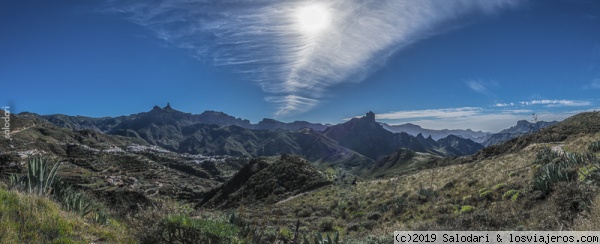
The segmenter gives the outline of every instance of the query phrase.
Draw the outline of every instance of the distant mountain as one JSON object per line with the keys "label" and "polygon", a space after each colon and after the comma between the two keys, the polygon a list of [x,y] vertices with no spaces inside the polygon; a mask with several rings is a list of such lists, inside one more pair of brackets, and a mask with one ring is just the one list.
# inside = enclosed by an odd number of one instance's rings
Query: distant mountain
{"label": "distant mountain", "polygon": [[539,131],[540,129],[548,127],[556,124],[559,122],[555,121],[550,122],[540,121],[534,123],[524,120],[519,120],[516,125],[509,128],[501,131],[497,133],[486,136],[485,139],[480,143],[487,147],[488,146],[499,144],[503,142],[508,141],[512,139],[531,132]]}
{"label": "distant mountain", "polygon": [[176,119],[178,125],[189,125],[199,123],[214,125],[228,126],[233,125],[248,129],[261,130],[275,130],[279,129],[288,130],[299,130],[305,128],[309,128],[318,131],[324,131],[328,126],[318,123],[312,123],[304,121],[295,121],[290,123],[286,123],[271,119],[265,118],[257,124],[253,124],[248,120],[234,117],[222,112],[208,110],[200,114],[185,113],[174,109],[168,103],[163,109],[155,105],[152,110],[148,112],[144,112],[127,116],[112,117],[94,118],[82,116],[71,116],[59,114],[41,116],[55,125],[76,130],[89,129],[109,133],[114,130],[119,130],[115,127],[127,127],[131,126],[134,120],[139,123],[144,119],[159,119],[154,116],[159,114],[156,112],[165,111],[170,113],[170,118]]}
{"label": "distant mountain", "polygon": [[484,148],[481,144],[475,142],[469,139],[465,139],[454,135],[450,135],[437,141],[440,147],[445,153],[447,155],[455,156],[470,155],[474,154]]}
{"label": "distant mountain", "polygon": [[[547,126],[531,133],[526,133],[506,141],[489,146],[469,157],[471,161],[489,158],[495,156],[519,151],[534,143],[555,143],[563,141],[571,137],[583,135],[592,135],[600,133],[600,112],[586,112],[577,114],[560,122],[545,122],[540,125],[550,123],[554,125]],[[525,122],[520,122],[521,126],[514,126],[522,129]]]}
{"label": "distant mountain", "polygon": [[316,123],[312,123],[304,121],[295,121],[290,123],[286,123],[282,122],[272,119],[265,118],[258,123],[258,124],[247,127],[252,129],[267,130],[273,130],[277,129],[290,130],[292,131],[301,129],[308,128],[312,129],[316,131],[323,131],[329,127],[322,124]]}
{"label": "distant mountain", "polygon": [[473,154],[476,149],[468,139],[461,140],[455,139],[450,143],[443,140],[439,142],[430,137],[426,138],[420,134],[415,137],[405,133],[392,133],[376,122],[374,113],[370,112],[362,118],[355,118],[345,123],[328,127],[324,125],[298,121],[291,123],[285,123],[266,118],[257,124],[252,124],[247,120],[233,117],[221,112],[207,111],[199,115],[177,111],[168,105],[163,108],[156,106],[150,111],[116,118],[93,118],[59,115],[42,116],[47,120],[59,126],[74,129],[87,129],[101,131],[111,135],[117,135],[141,139],[152,145],[167,149],[173,152],[206,155],[223,155],[252,157],[291,154],[301,155],[310,161],[338,166],[354,172],[366,170],[365,164],[369,164],[393,152],[399,148],[405,148],[415,151],[447,156],[459,156]]}
{"label": "distant mountain", "polygon": [[[120,119],[120,123],[111,126],[106,133],[112,135],[117,135],[141,139],[152,145],[158,146],[173,152],[195,154],[208,156],[225,155],[242,157],[274,156],[284,154],[297,154],[315,162],[343,168],[347,170],[362,169],[364,164],[371,164],[373,160],[341,146],[336,142],[320,133],[308,128],[297,130],[265,130],[249,129],[234,125],[225,125],[230,123],[245,124],[245,120],[238,119],[219,112],[206,112],[200,115],[195,115],[178,111],[169,106],[162,108],[155,106],[151,111],[132,115],[125,119]],[[72,128],[81,128],[88,125],[89,120],[77,120],[67,116],[61,116],[62,120],[70,123],[63,123],[59,125],[68,125]],[[296,122],[289,125],[299,127],[307,124]],[[85,125],[77,125],[78,121],[84,121]],[[198,121],[207,121],[213,124],[202,123]],[[287,125],[280,122],[277,126]],[[52,116],[56,123],[57,116]],[[267,127],[263,122],[263,127]]]}
{"label": "distant mountain", "polygon": [[326,136],[336,141],[341,145],[355,151],[372,159],[377,160],[395,151],[399,148],[404,148],[419,152],[425,152],[439,155],[452,156],[460,156],[472,154],[476,152],[477,148],[482,149],[476,143],[468,139],[459,140],[455,138],[446,140],[438,141],[433,140],[431,136],[425,138],[421,133],[415,137],[403,132],[401,133],[393,133],[383,128],[381,124],[375,121],[375,114],[370,112],[360,118],[354,118],[347,122],[332,126],[323,132]]}
{"label": "distant mountain", "polygon": [[466,139],[470,139],[477,142],[479,139],[491,134],[493,134],[490,132],[474,131],[470,129],[462,130],[458,129],[456,130],[444,129],[440,130],[428,129],[422,128],[421,126],[410,123],[403,124],[397,125],[391,125],[384,123],[380,123],[385,129],[390,131],[396,133],[404,132],[414,136],[421,134],[425,137],[431,136],[433,140],[438,140],[447,136],[452,135],[458,136]]}

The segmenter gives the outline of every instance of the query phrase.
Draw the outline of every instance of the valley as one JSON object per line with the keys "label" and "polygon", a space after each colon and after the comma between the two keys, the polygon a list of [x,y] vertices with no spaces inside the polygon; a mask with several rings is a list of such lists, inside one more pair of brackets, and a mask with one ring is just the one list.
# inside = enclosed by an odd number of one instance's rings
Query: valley
{"label": "valley", "polygon": [[[249,129],[233,124],[242,119],[220,120],[221,125],[197,122],[193,115],[180,112],[168,106],[135,115],[97,119],[59,115],[45,116],[29,113],[11,115],[13,139],[1,141],[0,170],[4,187],[13,187],[8,179],[11,174],[25,173],[28,159],[42,156],[52,162],[62,162],[58,175],[62,181],[100,203],[113,219],[129,226],[131,234],[150,233],[143,241],[159,240],[166,230],[149,223],[160,223],[170,216],[207,219],[213,224],[224,223],[236,232],[235,240],[268,243],[278,241],[291,242],[294,235],[313,239],[315,234],[337,235],[346,243],[383,243],[388,241],[393,230],[521,230],[590,229],[597,220],[596,174],[597,154],[590,145],[600,140],[600,114],[596,112],[580,114],[566,120],[485,148],[472,140],[453,135],[435,140],[430,136],[390,132],[377,122],[373,113],[318,131],[308,127],[288,129],[279,127],[268,129]],[[563,160],[574,176],[553,183],[540,190],[536,183],[543,175],[544,169]],[[586,156],[571,163],[560,155]],[[540,214],[547,208],[555,209],[555,215]],[[564,207],[576,203],[577,208]]]}

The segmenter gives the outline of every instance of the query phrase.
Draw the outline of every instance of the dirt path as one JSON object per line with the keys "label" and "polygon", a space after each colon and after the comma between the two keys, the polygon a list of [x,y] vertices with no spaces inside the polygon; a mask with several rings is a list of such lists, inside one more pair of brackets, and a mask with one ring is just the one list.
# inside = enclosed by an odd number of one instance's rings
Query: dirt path
{"label": "dirt path", "polygon": [[27,127],[21,128],[16,130],[10,131],[10,135],[13,135],[24,130],[26,130],[35,126],[29,126]]}
{"label": "dirt path", "polygon": [[277,205],[278,205],[286,202],[301,196],[303,196],[309,193],[311,193],[320,189],[321,188],[316,188],[318,189],[314,189],[306,192],[301,193],[297,195],[292,196],[288,198],[282,200],[274,204]]}

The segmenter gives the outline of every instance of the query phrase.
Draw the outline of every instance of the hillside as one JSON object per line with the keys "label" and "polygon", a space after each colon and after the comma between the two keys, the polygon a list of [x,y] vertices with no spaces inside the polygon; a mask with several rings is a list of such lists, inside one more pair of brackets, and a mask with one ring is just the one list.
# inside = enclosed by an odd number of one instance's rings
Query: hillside
{"label": "hillside", "polygon": [[[113,216],[129,216],[125,222],[132,233],[145,233],[147,240],[159,240],[165,223],[177,224],[196,219],[209,219],[206,225],[221,226],[241,239],[254,238],[264,243],[291,239],[298,223],[300,236],[312,236],[316,233],[339,234],[345,242],[358,241],[373,243],[390,241],[385,233],[396,230],[592,230],[600,223],[600,171],[595,170],[600,167],[600,112],[577,114],[557,124],[482,150],[470,156],[456,157],[442,157],[438,151],[420,152],[405,148],[398,148],[374,162],[345,166],[335,160],[352,154],[353,150],[341,146],[326,134],[309,129],[292,132],[263,130],[259,133],[279,133],[265,149],[301,151],[311,146],[339,150],[335,151],[310,149],[315,158],[305,160],[298,156],[284,156],[254,158],[212,157],[167,151],[140,138],[105,134],[94,130],[74,130],[58,127],[33,114],[12,115],[12,141],[0,140],[2,151],[0,164],[4,182],[8,182],[6,173],[23,172],[22,158],[39,153],[64,159],[59,176],[109,207]],[[472,141],[455,136],[434,140],[430,137],[408,135],[409,141],[421,148],[434,147],[438,150],[476,150]],[[243,135],[250,141],[258,132],[235,126],[193,125],[195,129],[209,131],[225,138]],[[368,116],[332,128],[340,138],[352,135],[367,136],[359,133],[374,123]],[[396,140],[399,134],[381,132],[380,137]],[[349,174],[345,167],[361,172],[361,177]],[[377,132],[382,127],[372,127]],[[320,144],[337,145],[327,147]]]}
{"label": "hillside", "polygon": [[252,161],[242,169],[227,182],[206,194],[199,206],[225,208],[229,208],[236,207],[242,204],[252,204],[265,203],[272,204],[288,197],[294,196],[304,192],[318,188],[332,183],[310,163],[299,157],[291,155],[283,155],[274,162],[269,163],[260,159]]}
{"label": "hillside", "polygon": [[[275,206],[270,211],[277,213],[295,212],[304,227],[319,226],[328,218],[331,224],[331,230],[340,230],[351,238],[363,238],[368,235],[383,242],[390,239],[374,237],[397,230],[595,230],[600,220],[599,172],[594,168],[600,166],[600,112],[579,114],[555,125],[486,149],[473,156],[449,160],[401,149],[377,162],[379,171],[370,171],[372,177],[380,179],[375,180],[365,179],[353,186],[345,184],[336,184]],[[287,228],[293,228],[296,219],[276,214]],[[556,170],[569,177],[555,178],[546,174],[547,170]],[[258,218],[266,212],[256,208],[248,219]]]}
{"label": "hillside", "polygon": [[481,139],[481,144],[485,146],[490,146],[498,144],[520,136],[529,133],[534,132],[547,127],[554,125],[558,123],[557,121],[550,122],[540,121],[533,123],[529,122],[525,120],[520,120],[522,121],[518,121],[516,125],[485,137]]}

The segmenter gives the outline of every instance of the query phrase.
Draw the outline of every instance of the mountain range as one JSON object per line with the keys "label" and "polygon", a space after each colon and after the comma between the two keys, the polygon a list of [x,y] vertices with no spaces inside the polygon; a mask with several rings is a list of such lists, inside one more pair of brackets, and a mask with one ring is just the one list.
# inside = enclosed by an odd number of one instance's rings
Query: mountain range
{"label": "mountain range", "polygon": [[445,140],[435,140],[430,137],[414,136],[404,133],[393,133],[384,129],[382,125],[375,121],[372,111],[361,118],[356,118],[338,125],[326,125],[301,121],[285,123],[270,119],[264,119],[257,124],[252,124],[247,120],[233,117],[221,112],[206,111],[198,115],[175,110],[168,104],[163,108],[156,106],[150,111],[127,116],[95,118],[61,115],[46,115],[40,117],[58,126],[78,130],[85,129],[99,131],[107,134],[138,138],[147,142],[174,152],[205,155],[258,156],[272,156],[284,153],[301,155],[312,161],[338,162],[350,168],[379,159],[399,148],[406,148],[419,152],[426,152],[440,155],[459,156],[472,154],[483,148],[470,140],[452,136]]}
{"label": "mountain range", "polygon": [[380,123],[384,128],[392,132],[399,133],[404,132],[417,137],[420,134],[426,137],[432,137],[435,141],[451,135],[457,136],[461,138],[469,139],[482,145],[485,147],[498,144],[528,133],[534,132],[558,123],[557,121],[548,122],[542,121],[537,121],[533,123],[525,120],[519,120],[516,125],[496,133],[479,131],[474,131],[470,129],[463,130],[461,129],[445,129],[439,130],[422,128],[421,126],[410,123],[395,125],[391,125],[384,123]]}
{"label": "mountain range", "polygon": [[[148,216],[159,214],[156,219],[131,222],[126,226],[149,226],[138,233],[148,234],[154,223],[161,223],[166,207],[184,203],[202,213],[220,213],[233,224],[242,228],[271,216],[281,219],[276,224],[291,230],[300,224],[305,230],[324,231],[322,227],[332,221],[332,228],[340,228],[353,233],[364,233],[385,228],[398,219],[403,223],[417,224],[416,229],[434,227],[447,230],[490,229],[496,228],[515,229],[523,222],[531,229],[557,229],[574,222],[571,216],[583,216],[585,208],[573,207],[592,201],[598,185],[597,171],[586,172],[587,165],[598,165],[597,154],[600,150],[599,113],[583,113],[542,129],[547,123],[534,124],[523,121],[502,132],[510,135],[526,134],[482,149],[483,145],[456,135],[450,135],[436,140],[430,135],[391,132],[375,120],[375,113],[369,112],[364,116],[319,131],[309,128],[295,130],[277,129],[250,129],[235,125],[223,125],[200,123],[193,120],[196,115],[180,112],[168,106],[133,115],[98,119],[62,115],[42,116],[31,113],[10,114],[10,140],[0,140],[0,174],[5,181],[0,187],[11,186],[7,176],[24,172],[26,159],[36,154],[62,161],[58,177],[66,183],[92,197],[111,210],[111,216]],[[564,175],[580,172],[573,181],[553,183],[545,193],[537,188],[548,186],[537,184],[560,160],[573,160],[576,164],[559,172]]]}

